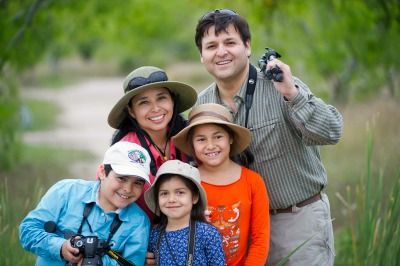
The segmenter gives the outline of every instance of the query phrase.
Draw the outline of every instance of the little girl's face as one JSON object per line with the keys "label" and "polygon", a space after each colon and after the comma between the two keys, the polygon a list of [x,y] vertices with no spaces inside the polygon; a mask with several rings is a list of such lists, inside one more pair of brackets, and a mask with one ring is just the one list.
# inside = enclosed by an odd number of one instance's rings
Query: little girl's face
{"label": "little girl's face", "polygon": [[159,190],[158,197],[161,212],[165,214],[168,218],[169,223],[172,221],[185,224],[189,222],[190,217],[193,204],[196,204],[198,200],[198,196],[194,197],[191,191],[182,180],[181,177],[173,176],[173,177],[162,183]]}
{"label": "little girl's face", "polygon": [[228,132],[222,127],[215,124],[204,124],[196,126],[193,130],[194,130],[192,140],[194,150],[196,159],[200,161],[204,166],[216,167],[229,160],[230,148],[230,144],[233,142]]}

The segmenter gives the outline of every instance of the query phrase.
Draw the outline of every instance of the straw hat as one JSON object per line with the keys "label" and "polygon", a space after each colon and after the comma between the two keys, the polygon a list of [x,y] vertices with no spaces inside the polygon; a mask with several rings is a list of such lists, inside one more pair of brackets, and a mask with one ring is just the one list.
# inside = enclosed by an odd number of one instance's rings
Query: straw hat
{"label": "straw hat", "polygon": [[204,124],[213,124],[224,125],[231,129],[233,133],[233,142],[231,146],[230,155],[240,154],[239,153],[245,150],[250,143],[251,139],[250,131],[246,128],[233,123],[232,124],[233,118],[231,114],[228,109],[221,105],[217,104],[209,103],[211,104],[204,104],[194,107],[191,111],[189,115],[189,125],[172,138],[176,147],[183,152],[189,155],[193,155],[192,146],[188,137],[189,132],[193,127]]}
{"label": "straw hat", "polygon": [[123,120],[127,114],[125,110],[129,102],[133,97],[149,88],[160,87],[166,88],[175,95],[177,96],[177,101],[179,101],[179,105],[178,112],[180,113],[188,109],[193,106],[197,99],[197,93],[194,88],[184,83],[173,81],[169,81],[166,72],[159,68],[151,66],[143,66],[132,71],[125,79],[123,85],[123,89],[125,94],[114,106],[108,116],[108,122],[110,126],[117,129],[119,125]]}
{"label": "straw hat", "polygon": [[207,200],[206,193],[204,189],[201,184],[200,174],[197,168],[190,165],[179,160],[168,160],[160,166],[157,172],[155,181],[149,189],[145,192],[144,197],[146,203],[149,209],[155,214],[159,215],[159,209],[156,213],[156,195],[154,195],[154,188],[160,177],[166,174],[178,175],[184,178],[188,179],[194,183],[198,189],[199,193],[199,199],[201,206],[206,207],[207,205]]}

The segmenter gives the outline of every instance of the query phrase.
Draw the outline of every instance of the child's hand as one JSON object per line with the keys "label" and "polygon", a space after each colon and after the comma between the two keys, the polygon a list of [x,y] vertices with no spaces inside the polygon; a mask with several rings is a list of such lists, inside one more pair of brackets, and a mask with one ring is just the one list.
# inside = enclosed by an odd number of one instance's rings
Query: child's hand
{"label": "child's hand", "polygon": [[155,253],[149,252],[146,253],[145,266],[154,265],[156,265],[156,262],[154,254]]}
{"label": "child's hand", "polygon": [[64,260],[74,263],[78,263],[82,258],[82,254],[79,254],[79,249],[72,247],[70,240],[68,239],[67,241],[66,239],[62,245],[61,250],[62,258],[63,256]]}

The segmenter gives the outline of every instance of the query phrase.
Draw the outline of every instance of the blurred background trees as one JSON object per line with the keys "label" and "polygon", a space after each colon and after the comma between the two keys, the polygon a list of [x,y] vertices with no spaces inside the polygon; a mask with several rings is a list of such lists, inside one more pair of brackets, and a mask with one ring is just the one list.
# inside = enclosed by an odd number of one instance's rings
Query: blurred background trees
{"label": "blurred background trees", "polygon": [[398,48],[400,41],[400,6],[398,0],[334,0],[320,1],[316,0],[300,1],[255,0],[231,2],[219,0],[207,1],[202,0],[186,1],[175,0],[167,1],[146,0],[117,1],[29,0],[10,1],[0,0],[0,9],[0,109],[0,167],[12,167],[13,158],[18,155],[18,144],[21,120],[20,87],[24,77],[40,65],[47,64],[56,75],[61,61],[70,58],[78,57],[85,61],[95,62],[108,70],[105,74],[125,73],[135,67],[146,64],[165,65],[181,61],[198,61],[198,53],[193,41],[194,29],[198,19],[205,11],[227,6],[248,18],[252,31],[252,60],[255,64],[266,46],[273,47],[283,55],[282,59],[296,69],[295,74],[301,76],[317,94],[328,100],[343,104],[356,100],[365,100],[385,94],[392,98],[399,98],[399,74],[400,64]]}

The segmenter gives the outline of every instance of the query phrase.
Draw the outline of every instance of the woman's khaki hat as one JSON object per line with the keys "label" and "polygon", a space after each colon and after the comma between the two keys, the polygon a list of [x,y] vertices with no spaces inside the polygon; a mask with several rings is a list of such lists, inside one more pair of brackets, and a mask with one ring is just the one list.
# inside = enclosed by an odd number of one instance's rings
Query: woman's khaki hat
{"label": "woman's khaki hat", "polygon": [[191,111],[189,115],[189,125],[185,128],[181,130],[178,134],[173,137],[173,141],[176,147],[183,152],[189,155],[194,155],[193,153],[191,140],[188,139],[188,135],[191,129],[196,126],[204,124],[213,124],[224,125],[231,129],[233,133],[233,142],[231,146],[230,155],[235,155],[243,151],[247,148],[250,143],[251,139],[250,131],[246,128],[233,123],[232,124],[233,118],[229,110],[222,105],[210,103],[211,104],[204,104],[194,107]]}
{"label": "woman's khaki hat", "polygon": [[207,200],[206,193],[204,189],[201,184],[200,174],[197,168],[190,165],[179,160],[168,160],[161,165],[157,172],[155,181],[149,189],[145,192],[144,197],[146,203],[148,207],[151,211],[157,215],[160,215],[160,209],[156,210],[156,202],[158,195],[154,195],[154,188],[160,177],[167,174],[177,175],[188,179],[194,183],[198,189],[199,193],[199,201],[202,207],[206,208],[207,204]]}
{"label": "woman's khaki hat", "polygon": [[143,66],[132,71],[125,79],[123,85],[123,89],[125,94],[114,106],[108,116],[108,124],[112,127],[117,129],[127,114],[125,110],[131,99],[138,94],[143,92],[147,89],[157,87],[161,87],[166,88],[176,96],[179,103],[178,114],[188,109],[194,105],[197,99],[197,93],[194,88],[184,83],[173,81],[169,81],[166,72],[159,68],[151,66]]}

